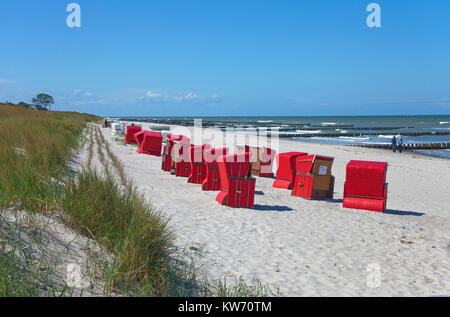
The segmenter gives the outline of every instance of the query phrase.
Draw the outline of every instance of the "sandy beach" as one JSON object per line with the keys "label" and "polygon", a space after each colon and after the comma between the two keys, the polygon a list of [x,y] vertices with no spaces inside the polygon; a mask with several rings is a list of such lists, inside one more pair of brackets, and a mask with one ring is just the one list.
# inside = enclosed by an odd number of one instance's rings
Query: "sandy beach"
{"label": "sandy beach", "polygon": [[[194,259],[201,267],[202,273],[212,280],[226,277],[230,281],[241,276],[250,281],[256,277],[273,288],[279,288],[282,296],[429,296],[450,294],[450,210],[448,202],[450,183],[450,165],[448,160],[410,154],[400,154],[382,150],[306,143],[289,140],[279,140],[280,152],[299,151],[334,156],[333,174],[336,178],[334,201],[310,201],[291,196],[290,191],[272,188],[273,179],[257,178],[254,209],[234,209],[221,206],[215,200],[217,192],[203,192],[199,185],[187,184],[186,178],[177,178],[161,171],[161,158],[137,154],[135,146],[124,145],[113,137],[108,129],[101,129],[105,138],[111,144],[111,148],[124,165],[126,174],[137,186],[139,190],[152,205],[170,219],[170,226],[177,235],[176,250],[203,250]],[[389,164],[387,179],[389,184],[387,212],[381,213],[341,208],[346,164],[353,159],[362,160],[385,161]],[[93,164],[99,171],[103,168],[98,160],[94,159]],[[86,147],[80,155],[81,162],[87,159]],[[144,123],[144,130],[150,126]]]}

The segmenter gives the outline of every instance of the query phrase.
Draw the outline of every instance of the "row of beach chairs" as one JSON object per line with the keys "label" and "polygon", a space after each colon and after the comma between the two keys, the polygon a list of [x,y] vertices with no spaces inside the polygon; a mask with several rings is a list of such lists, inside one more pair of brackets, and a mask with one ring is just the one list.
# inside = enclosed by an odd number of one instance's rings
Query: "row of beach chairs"
{"label": "row of beach chairs", "polygon": [[[273,178],[273,167],[275,159],[278,167],[273,187],[292,191],[290,195],[312,200],[332,200],[334,195],[335,178],[332,174],[333,157],[322,156],[299,152],[276,153],[274,149],[254,147],[244,145],[236,147],[236,154],[229,154],[229,148],[213,148],[209,145],[193,145],[188,137],[181,135],[173,135],[166,131],[162,132],[145,131],[139,126],[127,126],[125,136],[125,143],[138,145],[138,153],[162,157],[161,169],[165,172],[169,172],[177,177],[186,177],[188,183],[199,184],[204,191],[218,191],[217,200],[220,204],[231,207],[250,208],[254,207],[256,180],[253,176]],[[386,176],[388,164],[384,162],[356,161],[350,161],[346,168],[346,181],[344,187],[343,208],[360,209],[382,212],[386,211],[387,191]]]}

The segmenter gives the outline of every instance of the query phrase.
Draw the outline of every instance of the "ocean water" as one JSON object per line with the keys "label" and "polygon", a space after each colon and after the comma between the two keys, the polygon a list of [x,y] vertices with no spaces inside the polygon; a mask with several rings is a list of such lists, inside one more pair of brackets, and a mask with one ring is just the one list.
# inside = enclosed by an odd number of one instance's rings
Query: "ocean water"
{"label": "ocean water", "polygon": [[[275,128],[280,129],[280,134],[295,135],[294,140],[308,142],[345,145],[390,143],[392,136],[407,133],[431,134],[432,135],[402,136],[405,144],[424,143],[450,143],[450,115],[433,115],[431,116],[339,116],[291,117],[198,117],[168,117],[164,118],[146,117],[120,118],[126,120],[135,120],[170,124],[193,125],[194,119],[202,119],[203,127],[232,128],[241,129],[243,133],[255,133],[247,130],[254,128]],[[450,159],[450,150],[422,150],[417,153],[441,157]],[[322,134],[332,134],[332,136],[322,136]],[[344,134],[353,134],[348,137]],[[308,135],[308,137],[301,136]]]}

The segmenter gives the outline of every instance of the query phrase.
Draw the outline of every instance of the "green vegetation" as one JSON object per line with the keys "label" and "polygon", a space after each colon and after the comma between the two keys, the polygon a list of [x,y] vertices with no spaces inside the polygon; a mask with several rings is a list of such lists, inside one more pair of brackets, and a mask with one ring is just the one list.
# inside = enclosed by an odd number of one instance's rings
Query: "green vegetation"
{"label": "green vegetation", "polygon": [[54,104],[54,100],[53,97],[47,94],[40,93],[42,94],[38,94],[35,98],[32,99],[33,104],[37,110],[51,110],[50,107]]}
{"label": "green vegetation", "polygon": [[80,135],[87,121],[99,119],[95,116],[64,112],[40,112],[8,106],[0,106],[0,166],[0,198],[8,207],[12,207],[43,212],[47,210],[57,210],[61,199],[61,181],[67,174],[66,162],[72,157],[71,149],[77,147]]}
{"label": "green vegetation", "polygon": [[153,296],[168,296],[171,286],[167,274],[171,266],[170,251],[173,241],[173,236],[167,228],[167,223],[159,213],[154,212],[136,192],[133,187],[126,187],[124,191],[120,191],[119,186],[110,174],[103,178],[94,173],[83,172],[78,175],[76,180],[71,183],[63,201],[63,208],[69,216],[70,226],[76,228],[87,236],[92,236],[112,253],[116,255],[116,263],[110,270],[108,277],[108,291],[118,289],[132,293],[144,285],[148,291],[146,295]]}

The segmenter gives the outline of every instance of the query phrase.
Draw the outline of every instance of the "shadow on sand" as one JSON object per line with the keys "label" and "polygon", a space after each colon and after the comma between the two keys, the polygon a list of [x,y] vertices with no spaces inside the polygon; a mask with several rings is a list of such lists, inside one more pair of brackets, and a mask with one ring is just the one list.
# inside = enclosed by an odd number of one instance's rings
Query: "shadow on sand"
{"label": "shadow on sand", "polygon": [[388,214],[394,215],[409,216],[421,216],[425,214],[426,213],[422,213],[410,211],[392,210],[386,210],[385,213]]}
{"label": "shadow on sand", "polygon": [[265,211],[275,211],[280,212],[293,211],[293,209],[286,206],[281,206],[275,205],[277,206],[261,205],[254,205],[254,210]]}
{"label": "shadow on sand", "polygon": [[[385,214],[393,215],[406,216],[421,216],[425,214],[423,213],[422,213],[410,211],[394,210],[389,209],[385,211]],[[343,199],[329,199],[324,201],[331,203],[341,204],[343,203]]]}

